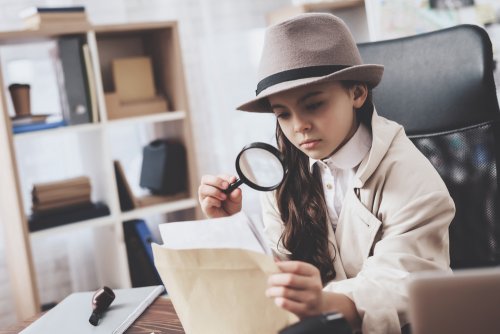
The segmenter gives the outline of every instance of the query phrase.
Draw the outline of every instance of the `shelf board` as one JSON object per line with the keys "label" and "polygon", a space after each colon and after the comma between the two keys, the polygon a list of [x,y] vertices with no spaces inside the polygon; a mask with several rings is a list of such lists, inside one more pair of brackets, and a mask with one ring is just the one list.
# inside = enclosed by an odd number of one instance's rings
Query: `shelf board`
{"label": "shelf board", "polygon": [[7,44],[17,44],[38,42],[58,38],[65,35],[79,34],[83,35],[87,34],[88,28],[81,26],[76,26],[74,27],[69,27],[63,31],[59,29],[43,28],[45,29],[32,30],[28,29],[20,30],[4,31],[0,33],[0,44],[4,45]]}
{"label": "shelf board", "polygon": [[93,227],[112,225],[114,224],[115,218],[111,216],[105,216],[77,222],[67,224],[49,228],[33,232],[30,232],[31,239],[43,238],[43,237],[56,234],[69,232],[73,232],[81,229]]}
{"label": "shelf board", "polygon": [[120,215],[120,220],[124,221],[143,218],[150,215],[161,214],[187,209],[194,208],[198,205],[197,199],[193,198],[186,198],[161,204],[135,209],[133,211],[125,212]]}
{"label": "shelf board", "polygon": [[97,123],[89,123],[87,124],[75,125],[63,126],[56,128],[36,131],[26,132],[24,133],[14,134],[15,139],[39,137],[47,135],[59,135],[69,133],[81,133],[93,131],[97,131],[101,129],[102,125]]}
{"label": "shelf board", "polygon": [[173,121],[185,119],[186,115],[186,111],[167,111],[169,112],[164,112],[156,114],[143,116],[131,117],[124,118],[120,119],[108,120],[106,124],[115,125],[119,125],[143,123],[156,123]]}

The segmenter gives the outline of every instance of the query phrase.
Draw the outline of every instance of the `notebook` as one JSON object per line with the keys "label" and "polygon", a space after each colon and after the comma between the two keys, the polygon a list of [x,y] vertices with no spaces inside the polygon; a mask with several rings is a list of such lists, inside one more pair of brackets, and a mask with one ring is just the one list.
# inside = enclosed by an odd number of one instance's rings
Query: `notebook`
{"label": "notebook", "polygon": [[455,334],[486,333],[500,333],[500,267],[494,268],[459,270],[455,271],[453,275],[436,272],[422,273],[413,277],[409,284],[409,309],[410,321],[413,334],[436,334],[451,333]]}
{"label": "notebook", "polygon": [[84,292],[74,293],[70,295],[20,333],[25,334],[40,333],[65,334],[70,333],[75,334],[108,333],[119,334],[124,332],[146,309],[164,290],[163,285],[138,288],[113,290],[115,294],[115,299],[101,319],[98,326],[91,325],[88,320],[92,312],[91,300],[95,292]]}

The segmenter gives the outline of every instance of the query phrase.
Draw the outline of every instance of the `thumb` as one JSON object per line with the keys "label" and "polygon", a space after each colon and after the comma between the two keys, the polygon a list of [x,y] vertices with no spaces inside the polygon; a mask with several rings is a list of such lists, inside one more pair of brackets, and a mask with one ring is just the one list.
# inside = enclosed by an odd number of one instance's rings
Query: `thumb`
{"label": "thumb", "polygon": [[242,196],[242,192],[240,188],[237,188],[229,194],[229,199],[233,202],[241,202]]}

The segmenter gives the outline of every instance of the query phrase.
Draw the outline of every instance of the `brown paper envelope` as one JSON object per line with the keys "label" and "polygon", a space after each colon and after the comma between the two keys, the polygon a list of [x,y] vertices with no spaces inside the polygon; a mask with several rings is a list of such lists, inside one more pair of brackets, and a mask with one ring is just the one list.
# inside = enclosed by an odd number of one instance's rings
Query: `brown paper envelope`
{"label": "brown paper envelope", "polygon": [[153,249],[155,265],[167,290],[177,314],[187,334],[276,334],[280,329],[297,321],[296,316],[276,306],[272,299],[265,296],[268,275],[279,271],[272,258],[266,255],[250,251],[238,249],[168,249],[153,243]]}

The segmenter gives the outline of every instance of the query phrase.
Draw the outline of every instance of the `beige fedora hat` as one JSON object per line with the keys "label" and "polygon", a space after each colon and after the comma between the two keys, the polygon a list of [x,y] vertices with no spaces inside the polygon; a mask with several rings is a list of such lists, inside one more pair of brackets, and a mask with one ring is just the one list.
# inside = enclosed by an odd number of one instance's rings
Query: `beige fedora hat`
{"label": "beige fedora hat", "polygon": [[309,84],[333,80],[348,80],[365,82],[370,88],[377,86],[383,76],[384,65],[364,64],[356,44],[347,26],[340,18],[328,13],[309,13],[299,15],[278,24],[269,27],[266,31],[264,45],[258,71],[258,81],[255,98],[239,106],[238,110],[254,112],[269,112],[264,99],[273,94]]}

